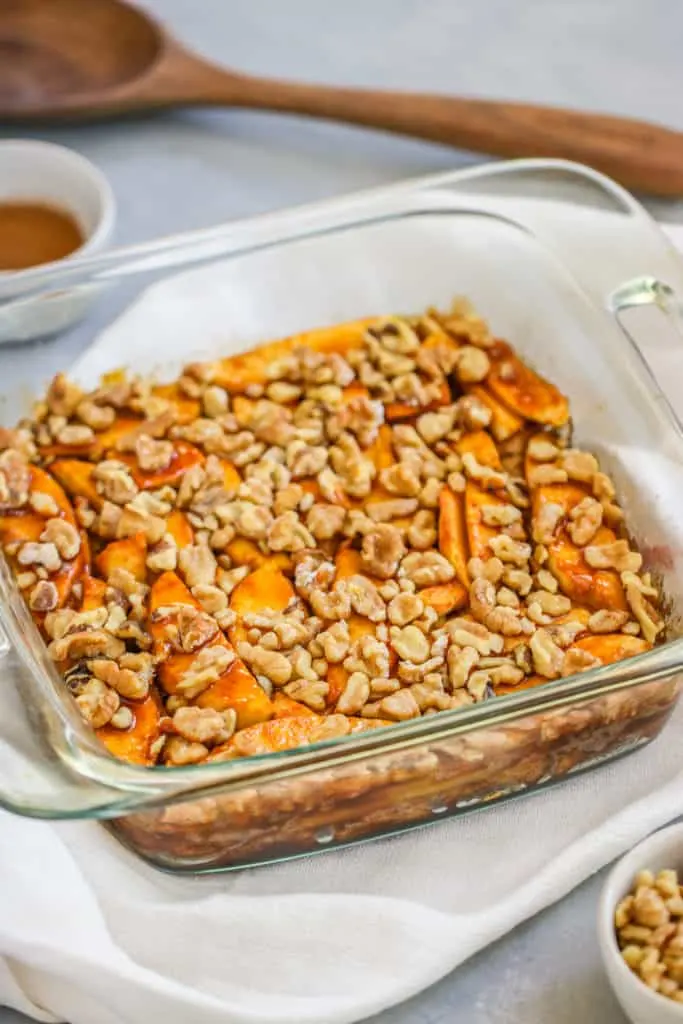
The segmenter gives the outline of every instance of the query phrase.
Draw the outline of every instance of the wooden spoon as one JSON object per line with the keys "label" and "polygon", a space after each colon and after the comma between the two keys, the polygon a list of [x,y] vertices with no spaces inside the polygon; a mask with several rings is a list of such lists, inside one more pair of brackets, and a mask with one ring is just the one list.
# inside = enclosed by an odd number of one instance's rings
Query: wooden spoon
{"label": "wooden spoon", "polygon": [[238,107],[293,113],[362,125],[506,157],[538,156],[566,158],[592,165],[631,188],[663,196],[683,195],[683,134],[661,126],[612,116],[524,104],[409,93],[340,88],[278,81],[245,75],[216,66],[187,51],[147,15],[120,0],[0,0],[0,121],[97,119],[137,111],[200,105]]}

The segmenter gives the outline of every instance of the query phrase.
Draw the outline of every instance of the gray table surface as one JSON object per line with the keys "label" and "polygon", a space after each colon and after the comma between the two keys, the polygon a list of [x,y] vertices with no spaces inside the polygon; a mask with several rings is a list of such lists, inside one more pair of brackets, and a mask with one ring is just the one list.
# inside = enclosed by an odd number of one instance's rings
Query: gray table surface
{"label": "gray table surface", "polygon": [[[147,5],[180,36],[209,57],[252,72],[340,83],[440,91],[561,104],[660,120],[683,130],[683,63],[680,59],[683,7],[668,0],[446,0],[346,0],[338,4],[301,0],[200,0],[147,0]],[[0,130],[0,137],[24,133],[73,146],[98,163],[110,178],[120,207],[116,241],[128,243],[421,174],[465,165],[476,158],[448,149],[359,130],[258,114],[213,111],[179,113],[109,125],[24,132]],[[624,1024],[601,968],[594,932],[595,901],[602,881],[599,874],[562,901],[477,956],[423,995],[374,1019],[373,1024],[575,1024]],[[80,353],[97,329],[109,321],[127,295],[120,291],[104,300],[84,326],[51,343],[3,351],[0,356],[3,389],[35,386]],[[683,203],[657,203],[650,206],[661,217],[683,221]],[[0,1008],[0,1024],[16,1024],[26,1018]]]}

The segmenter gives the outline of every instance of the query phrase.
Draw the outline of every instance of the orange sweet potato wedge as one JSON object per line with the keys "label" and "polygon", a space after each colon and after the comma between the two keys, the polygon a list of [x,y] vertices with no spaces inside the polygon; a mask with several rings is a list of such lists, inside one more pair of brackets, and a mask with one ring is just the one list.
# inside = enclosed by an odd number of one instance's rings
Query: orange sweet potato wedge
{"label": "orange sweet potato wedge", "polygon": [[96,730],[96,734],[110,753],[116,757],[132,763],[148,766],[153,764],[155,760],[151,752],[151,747],[160,734],[160,700],[153,692],[144,701],[122,701],[124,705],[130,708],[134,716],[134,722],[128,730],[120,730],[108,725]]}
{"label": "orange sweet potato wedge", "polygon": [[234,645],[247,639],[248,628],[244,624],[244,615],[264,613],[268,610],[282,613],[295,595],[292,585],[280,570],[270,565],[265,564],[253,571],[235,587],[230,596],[230,608],[236,613],[237,619],[235,623],[229,630],[229,638]]}
{"label": "orange sweet potato wedge", "polygon": [[456,451],[462,456],[468,453],[474,456],[479,464],[498,470],[502,468],[498,451],[492,438],[486,431],[480,430],[464,434],[456,444]]}
{"label": "orange sweet potato wedge", "polygon": [[365,332],[372,320],[359,320],[331,327],[317,329],[264,345],[243,354],[226,358],[214,364],[213,382],[234,394],[243,394],[249,385],[266,383],[268,379],[268,368],[273,362],[286,358],[296,347],[308,347],[318,352],[343,354],[362,345]]}
{"label": "orange sweet potato wedge", "polygon": [[496,441],[501,442],[507,440],[515,434],[523,427],[524,419],[513,412],[495,398],[485,385],[471,385],[466,388],[467,393],[473,395],[489,408],[492,414],[490,429]]}
{"label": "orange sweet potato wedge", "polygon": [[194,532],[184,512],[175,508],[168,517],[166,529],[173,539],[180,550],[193,544],[194,538]]}
{"label": "orange sweet potato wedge", "polygon": [[427,607],[431,607],[440,617],[463,608],[468,604],[468,591],[457,579],[448,583],[425,588],[419,591],[419,596]]}
{"label": "orange sweet potato wedge", "polygon": [[569,417],[569,407],[567,398],[554,386],[521,361],[511,346],[503,341],[497,340],[493,346],[486,350],[491,362],[491,368],[486,380],[487,387],[496,399],[520,417],[539,423],[557,427],[566,423]]}
{"label": "orange sweet potato wedge", "polygon": [[448,486],[443,486],[439,498],[438,543],[439,551],[452,565],[458,580],[464,587],[469,587],[469,576],[467,568],[469,553],[466,530],[464,503],[463,496],[452,491]]}
{"label": "orange sweet potato wedge", "polygon": [[[211,761],[229,759],[236,757],[263,755],[309,745],[317,742],[324,737],[323,724],[319,716],[309,712],[308,716],[292,716],[272,720],[238,732],[226,743],[216,748],[206,760]],[[392,724],[382,720],[375,719],[349,718],[352,733],[357,733]]]}
{"label": "orange sweet potato wedge", "polygon": [[86,612],[102,607],[106,604],[106,593],[108,586],[104,580],[92,576],[88,574],[84,574],[81,581],[83,589],[80,610]]}
{"label": "orange sweet potato wedge", "polygon": [[409,419],[422,413],[434,410],[443,405],[449,404],[452,400],[451,392],[447,382],[443,381],[440,387],[440,392],[438,397],[425,405],[401,402],[390,402],[385,404],[385,416],[388,422],[398,422]]}
{"label": "orange sweet potato wedge", "polygon": [[140,582],[144,582],[147,574],[146,565],[147,545],[144,533],[138,533],[132,536],[109,543],[96,558],[95,562],[97,570],[105,579],[109,578],[116,569],[123,569],[129,572]]}
{"label": "orange sweet potato wedge", "polygon": [[486,560],[492,556],[492,551],[489,545],[489,541],[500,533],[500,529],[486,524],[482,521],[482,508],[488,506],[503,506],[509,504],[506,500],[493,492],[485,490],[469,480],[465,487],[464,502],[467,536],[470,556]]}
{"label": "orange sweet potato wedge", "polygon": [[277,691],[274,695],[272,700],[273,710],[273,718],[276,719],[294,717],[308,717],[314,714],[307,706],[289,697],[284,693]]}
{"label": "orange sweet potato wedge", "polygon": [[269,555],[264,554],[255,542],[242,537],[236,537],[226,546],[225,551],[231,558],[235,566],[248,566],[253,569],[265,566],[285,571],[291,568],[291,558],[286,554],[281,552]]}
{"label": "orange sweet potato wedge", "polygon": [[641,637],[636,637],[625,634],[602,634],[584,636],[575,642],[572,646],[585,650],[597,657],[605,664],[610,664],[645,652],[650,649],[651,645]]}
{"label": "orange sweet potato wedge", "polygon": [[205,458],[202,452],[194,446],[184,441],[176,441],[174,445],[174,453],[168,466],[157,470],[144,470],[140,469],[137,458],[133,453],[123,453],[115,451],[109,453],[109,457],[124,463],[130,468],[131,474],[137,485],[143,490],[157,489],[167,485],[177,484],[192,466],[203,463]]}
{"label": "orange sweet potato wedge", "polygon": [[158,385],[152,388],[152,395],[163,399],[172,403],[177,413],[177,423],[181,425],[191,423],[201,415],[201,405],[199,401],[188,397],[181,391],[177,383]]}
{"label": "orange sweet potato wedge", "polygon": [[93,508],[100,508],[103,502],[102,497],[97,490],[93,478],[93,465],[87,461],[71,458],[56,459],[50,466],[50,471],[61,485],[70,497],[81,497],[89,501]]}
{"label": "orange sweet potato wedge", "polygon": [[[591,609],[610,609],[627,610],[627,604],[623,586],[619,574],[611,569],[595,569],[587,564],[581,548],[574,544],[565,528],[562,524],[557,531],[554,539],[548,546],[548,567],[558,581],[562,592],[578,604]],[[586,491],[578,485],[571,483],[540,486],[534,490],[532,496],[532,520],[536,521],[544,504],[551,503],[560,505],[567,515],[574,506],[586,496]],[[616,538],[612,530],[606,527],[600,527],[592,543],[597,545],[612,543]]]}
{"label": "orange sweet potato wedge", "polygon": [[117,417],[112,426],[96,435],[94,445],[90,454],[96,459],[101,458],[105,452],[116,448],[119,441],[127,435],[138,429],[144,421],[139,417],[134,417],[128,413]]}
{"label": "orange sweet potato wedge", "polygon": [[[223,711],[231,708],[236,711],[238,729],[270,718],[272,714],[272,702],[240,658],[236,657],[223,675],[199,695],[195,702],[198,706],[214,708]],[[158,670],[159,683],[169,695],[175,692],[183,674],[191,664],[195,655],[170,651],[165,633],[163,621],[154,621],[154,612],[168,605],[181,604],[196,608],[200,607],[186,586],[174,572],[166,572],[159,577],[152,586],[150,594],[150,631],[152,635],[155,655],[163,659]],[[208,644],[223,646],[232,651],[232,646],[220,631]]]}

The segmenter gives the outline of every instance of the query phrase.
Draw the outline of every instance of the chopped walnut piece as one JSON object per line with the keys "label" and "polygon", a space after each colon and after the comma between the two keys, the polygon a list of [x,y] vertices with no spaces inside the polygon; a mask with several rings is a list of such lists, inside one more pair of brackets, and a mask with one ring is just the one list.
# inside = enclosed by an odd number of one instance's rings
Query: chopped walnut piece
{"label": "chopped walnut piece", "polygon": [[349,595],[352,610],[373,622],[380,622],[386,620],[386,606],[375,584],[365,576],[359,575],[354,575],[340,582],[336,586],[345,588]]}
{"label": "chopped walnut piece", "polygon": [[209,750],[203,743],[191,742],[180,736],[167,736],[162,752],[164,763],[169,765],[182,766],[201,762],[207,757]]}
{"label": "chopped walnut piece", "polygon": [[582,547],[590,543],[595,536],[603,521],[603,509],[600,503],[594,499],[586,497],[573,508],[570,514],[571,523],[568,528],[569,535],[576,545]]}
{"label": "chopped walnut piece", "polygon": [[561,676],[564,677],[599,666],[601,663],[600,659],[591,653],[580,648],[570,648],[566,651],[561,671]]}
{"label": "chopped walnut piece", "polygon": [[457,408],[451,406],[438,411],[425,413],[417,419],[416,427],[423,440],[430,446],[445,437],[453,428]]}
{"label": "chopped walnut piece", "polygon": [[597,569],[614,569],[620,572],[626,571],[631,572],[637,572],[642,566],[642,556],[638,553],[630,550],[628,541],[621,539],[608,544],[587,546],[584,550],[584,557],[588,565]]}
{"label": "chopped walnut piece", "polygon": [[565,656],[564,652],[552,639],[548,632],[541,628],[535,631],[530,640],[529,644],[536,672],[549,679],[557,678],[562,672]]}
{"label": "chopped walnut piece", "polygon": [[134,499],[139,490],[127,466],[118,460],[109,459],[101,462],[93,468],[92,475],[97,490],[105,499],[118,505],[124,505]]}
{"label": "chopped walnut piece", "polygon": [[561,459],[561,463],[569,478],[584,483],[591,483],[599,468],[597,460],[592,454],[576,449],[566,449],[562,454]]}
{"label": "chopped walnut piece", "polygon": [[553,541],[558,527],[564,516],[564,511],[561,505],[551,502],[547,502],[542,505],[533,525],[533,539],[538,544],[548,544]]}
{"label": "chopped walnut piece", "polygon": [[447,582],[454,578],[455,572],[449,561],[439,553],[434,551],[426,552],[411,552],[402,559],[398,575],[406,578],[420,588]]}
{"label": "chopped walnut piece", "polygon": [[114,422],[116,417],[116,413],[113,407],[105,405],[101,405],[89,399],[83,399],[76,408],[75,413],[81,421],[94,431],[101,431],[111,426]]}
{"label": "chopped walnut piece", "polygon": [[76,699],[79,710],[84,719],[95,729],[100,728],[109,723],[119,707],[120,701],[118,694],[101,681],[93,678],[81,689]]}
{"label": "chopped walnut piece", "polygon": [[313,504],[307,515],[306,524],[308,529],[314,538],[319,541],[329,540],[342,531],[347,511],[342,507],[324,503]]}
{"label": "chopped walnut piece", "polygon": [[90,663],[90,667],[95,677],[105,683],[124,698],[137,700],[143,699],[147,696],[153,672],[153,667],[150,659],[147,663],[144,671],[136,671],[128,667],[120,667],[114,660],[95,658]]}
{"label": "chopped walnut piece", "polygon": [[252,669],[258,675],[263,675],[275,685],[281,686],[287,683],[291,678],[293,669],[287,657],[276,651],[270,651],[243,641],[238,644],[237,653]]}
{"label": "chopped walnut piece", "polygon": [[412,498],[419,494],[421,487],[419,475],[410,463],[404,461],[400,461],[381,470],[379,476],[380,483],[386,490],[401,497]]}
{"label": "chopped walnut piece", "polygon": [[516,506],[512,505],[503,504],[501,505],[483,505],[480,510],[482,522],[486,525],[497,527],[506,527],[521,521],[522,516],[521,512]]}
{"label": "chopped walnut piece", "polygon": [[411,691],[407,689],[402,689],[385,697],[380,702],[379,708],[381,716],[397,721],[401,721],[406,720],[420,716],[420,709]]}
{"label": "chopped walnut piece", "polygon": [[49,411],[54,414],[69,417],[75,410],[83,396],[83,392],[76,384],[72,382],[63,374],[59,373],[52,380],[47,392],[46,401]]}
{"label": "chopped walnut piece", "polygon": [[593,613],[589,618],[587,624],[589,631],[593,633],[610,633],[617,632],[625,625],[629,618],[629,613],[624,611],[602,609]]}
{"label": "chopped walnut piece", "polygon": [[436,520],[433,512],[427,509],[423,509],[416,512],[414,517],[407,530],[406,534],[409,545],[416,550],[423,551],[429,549],[435,544],[437,537]]}
{"label": "chopped walnut piece", "polygon": [[173,458],[174,450],[172,442],[165,440],[157,440],[146,434],[142,433],[137,436],[134,445],[134,451],[141,470],[148,472],[153,472],[165,469],[169,466]]}
{"label": "chopped walnut piece", "polygon": [[30,592],[28,604],[31,609],[37,612],[47,612],[52,611],[57,607],[59,599],[58,591],[56,586],[53,582],[45,580],[39,580]]}
{"label": "chopped walnut piece", "polygon": [[329,687],[327,682],[319,679],[309,680],[302,679],[293,681],[285,685],[283,689],[287,696],[304,704],[313,710],[320,712],[325,710]]}
{"label": "chopped walnut piece", "polygon": [[234,652],[227,648],[219,645],[205,646],[196,654],[189,666],[182,674],[176,689],[180,695],[192,700],[219,679],[230,667],[236,658]]}
{"label": "chopped walnut piece", "polygon": [[92,428],[84,424],[67,424],[55,433],[55,439],[59,444],[70,447],[78,447],[89,444],[93,440],[95,436]]}
{"label": "chopped walnut piece", "polygon": [[361,560],[369,573],[382,579],[388,579],[395,575],[399,567],[399,563],[405,552],[405,547],[399,529],[389,524],[378,524],[364,534],[361,550]]}
{"label": "chopped walnut piece", "polygon": [[274,551],[282,551],[297,552],[307,548],[315,548],[315,540],[311,533],[301,521],[295,512],[291,511],[278,516],[272,523],[268,531],[267,540],[270,549]]}
{"label": "chopped walnut piece", "polygon": [[192,588],[199,585],[213,584],[216,578],[217,566],[216,558],[210,548],[204,543],[189,545],[178,552],[178,564],[180,571],[183,575],[188,587]]}
{"label": "chopped walnut piece", "polygon": [[29,504],[33,511],[42,516],[47,517],[53,517],[58,515],[59,508],[55,500],[48,494],[43,493],[39,491],[35,491],[29,495]]}
{"label": "chopped walnut piece", "polygon": [[26,566],[33,565],[42,566],[49,572],[56,572],[61,566],[62,562],[57,548],[55,544],[51,543],[26,542],[19,549],[17,556],[18,565]]}
{"label": "chopped walnut piece", "polygon": [[514,540],[505,534],[500,534],[489,539],[489,545],[495,556],[501,560],[504,564],[512,564],[521,567],[525,566],[528,562],[531,556],[531,548],[529,544]]}
{"label": "chopped walnut piece", "polygon": [[336,711],[347,715],[354,715],[359,713],[370,697],[370,683],[367,675],[361,672],[354,672],[349,676],[344,690],[338,700]]}
{"label": "chopped walnut piece", "polygon": [[626,586],[626,596],[628,604],[641,628],[644,638],[650,643],[654,643],[658,635],[663,629],[664,625],[654,608],[647,599],[645,595],[639,587],[630,581]]}
{"label": "chopped walnut piece", "polygon": [[527,452],[530,457],[536,461],[541,462],[550,462],[555,460],[560,454],[560,449],[548,439],[536,436],[531,439],[527,447]]}
{"label": "chopped walnut piece", "polygon": [[308,596],[314,613],[324,619],[332,621],[346,619],[351,613],[351,599],[349,590],[336,585],[331,591],[312,590]]}
{"label": "chopped walnut piece", "polygon": [[564,468],[546,463],[542,463],[531,468],[527,475],[529,487],[538,487],[560,483],[566,483],[568,479],[568,473]]}
{"label": "chopped walnut piece", "polygon": [[173,715],[173,725],[178,735],[192,743],[198,743],[207,746],[224,741],[226,729],[226,723],[222,714],[214,709],[188,706],[179,708]]}
{"label": "chopped walnut piece", "polygon": [[75,526],[63,519],[57,517],[48,519],[40,536],[40,541],[48,545],[54,545],[63,560],[71,560],[77,556],[81,548],[81,537]]}
{"label": "chopped walnut piece", "polygon": [[370,503],[366,507],[368,516],[375,522],[388,522],[394,519],[412,515],[418,509],[418,502],[416,498],[396,498],[392,499]]}
{"label": "chopped walnut piece", "polygon": [[398,656],[403,660],[421,664],[428,659],[430,651],[427,639],[420,629],[414,623],[403,627],[392,627],[390,633],[392,646]]}
{"label": "chopped walnut piece", "polygon": [[150,571],[159,573],[167,571],[173,571],[177,568],[178,554],[178,547],[172,535],[167,532],[156,545],[150,549],[147,555],[146,562],[147,567]]}
{"label": "chopped walnut piece", "polygon": [[462,458],[463,467],[466,477],[478,483],[483,487],[487,489],[496,489],[504,487],[507,481],[507,477],[505,473],[488,466],[480,464],[474,455],[470,452],[465,452]]}
{"label": "chopped walnut piece", "polygon": [[454,372],[461,383],[478,383],[485,379],[490,370],[490,361],[485,351],[474,346],[466,345],[457,350],[457,360]]}

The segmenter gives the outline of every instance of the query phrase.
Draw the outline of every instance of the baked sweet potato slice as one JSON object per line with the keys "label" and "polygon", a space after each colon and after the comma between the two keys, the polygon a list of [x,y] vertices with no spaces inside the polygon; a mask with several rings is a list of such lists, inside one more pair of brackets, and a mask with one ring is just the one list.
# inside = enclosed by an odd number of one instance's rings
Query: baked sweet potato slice
{"label": "baked sweet potato slice", "polygon": [[[365,576],[373,582],[379,582],[366,573],[358,551],[348,545],[339,549],[335,558],[336,574],[336,580],[347,579],[355,575]],[[347,669],[340,663],[329,664],[326,679],[329,687],[327,701],[329,707],[334,707],[345,689],[349,676]],[[352,611],[348,621],[349,636],[352,644],[364,636],[374,636],[376,631],[376,624]]]}
{"label": "baked sweet potato slice", "polygon": [[462,456],[468,453],[472,455],[480,465],[489,467],[498,470],[502,469],[499,453],[491,436],[484,429],[464,434],[458,441],[456,445],[456,452]]}
{"label": "baked sweet potato slice", "polygon": [[388,422],[400,422],[412,418],[425,412],[432,411],[450,403],[452,399],[451,391],[447,382],[443,380],[438,397],[423,405],[415,403],[398,402],[389,402],[385,404],[385,417]]}
{"label": "baked sweet potato slice", "polygon": [[165,467],[157,470],[142,470],[135,455],[131,453],[123,453],[116,451],[109,452],[108,457],[120,461],[128,466],[132,476],[139,488],[143,490],[155,490],[167,485],[179,484],[182,478],[191,468],[204,462],[206,458],[199,449],[185,441],[175,441],[174,450],[170,463]]}
{"label": "baked sweet potato slice", "polygon": [[[149,628],[152,635],[155,655],[162,660],[158,669],[158,682],[169,695],[175,693],[183,675],[191,665],[197,653],[181,653],[170,648],[164,626],[164,621],[155,615],[159,610],[172,605],[185,605],[199,610],[200,606],[185,585],[174,572],[166,572],[159,577],[152,586],[150,594],[150,613]],[[194,703],[202,707],[210,707],[221,711],[233,708],[237,714],[237,729],[271,718],[273,704],[240,658],[236,656],[224,674],[200,694]],[[221,646],[234,653],[232,646],[220,630],[205,646]]]}
{"label": "baked sweet potato slice", "polygon": [[248,627],[244,625],[243,617],[248,614],[263,614],[269,611],[282,612],[296,595],[291,583],[280,570],[270,565],[266,564],[253,571],[234,588],[230,596],[229,606],[237,616],[235,624],[228,630],[231,643],[236,646],[239,642],[247,639]]}
{"label": "baked sweet potato slice", "polygon": [[151,747],[160,735],[161,703],[157,695],[151,692],[148,697],[141,701],[122,701],[122,705],[128,707],[134,716],[133,724],[126,730],[117,729],[110,725],[97,729],[96,734],[111,754],[118,758],[136,764],[148,766],[155,763],[155,758],[151,752]]}
{"label": "baked sweet potato slice", "polygon": [[[292,716],[272,720],[243,730],[237,733],[226,743],[215,749],[206,760],[213,761],[249,756],[254,756],[277,752],[313,744],[325,739],[325,719],[310,712],[308,716]],[[367,731],[388,725],[393,723],[376,719],[348,718],[350,734]]]}
{"label": "baked sweet potato slice", "polygon": [[50,471],[61,485],[69,496],[84,498],[96,509],[101,507],[103,503],[102,497],[96,489],[93,477],[94,466],[87,461],[71,458],[56,459],[50,466]]}
{"label": "baked sweet potato slice", "polygon": [[82,611],[91,611],[97,608],[102,607],[106,604],[106,593],[109,585],[103,580],[85,573],[82,577],[81,581],[82,585],[82,595],[80,609]]}
{"label": "baked sweet potato slice", "polygon": [[214,364],[212,382],[233,394],[243,394],[250,385],[266,383],[269,379],[268,370],[273,363],[287,357],[296,348],[307,347],[321,353],[337,353],[344,354],[352,349],[361,347],[367,327],[371,324],[373,320],[358,320],[341,325],[313,330],[264,345],[242,354],[226,358]]}
{"label": "baked sweet potato slice", "polygon": [[315,713],[305,705],[289,697],[284,693],[277,691],[272,698],[273,714],[274,719],[297,717],[309,717]]}
{"label": "baked sweet potato slice", "polygon": [[482,508],[493,506],[507,506],[509,501],[490,491],[485,490],[469,480],[466,485],[464,496],[464,504],[467,535],[470,557],[486,560],[491,557],[493,553],[489,544],[490,540],[500,534],[500,528],[488,525],[482,519]]}
{"label": "baked sweet potato slice", "polygon": [[495,440],[499,442],[506,441],[520,430],[524,424],[523,418],[519,416],[495,398],[485,385],[474,384],[467,387],[466,392],[474,396],[490,409],[492,415],[490,430]]}
{"label": "baked sweet potato slice", "polygon": [[173,539],[180,550],[193,544],[194,538],[194,532],[184,512],[175,508],[168,517],[166,529]]}
{"label": "baked sweet potato slice", "polygon": [[651,648],[650,644],[641,637],[618,633],[619,634],[605,634],[584,636],[575,642],[572,646],[587,651],[600,659],[603,664],[610,664],[645,652]]}
{"label": "baked sweet potato slice", "polygon": [[134,417],[128,413],[117,417],[112,426],[97,434],[90,455],[93,459],[98,460],[104,456],[105,452],[116,449],[119,442],[128,435],[140,429],[144,421],[141,417]]}
{"label": "baked sweet potato slice", "polygon": [[[592,609],[628,610],[624,589],[619,574],[613,569],[595,569],[587,564],[581,548],[574,544],[563,523],[556,530],[554,540],[546,545],[548,552],[548,567],[558,581],[561,591],[577,604]],[[586,490],[574,483],[543,485],[532,492],[532,526],[538,519],[544,506],[551,503],[560,506],[567,516],[574,506],[586,497]],[[616,538],[614,532],[607,527],[601,526],[591,543],[597,545],[611,544]]]}
{"label": "baked sweet potato slice", "polygon": [[172,403],[177,415],[177,424],[184,425],[193,422],[201,415],[201,403],[196,399],[190,398],[181,391],[177,383],[157,385],[152,388],[152,395]]}
{"label": "baked sweet potato slice", "polygon": [[521,360],[509,344],[498,339],[494,345],[486,350],[491,362],[491,368],[486,379],[486,385],[494,397],[522,418],[550,426],[559,427],[566,423],[569,417],[569,407],[567,398],[552,384],[534,371]]}
{"label": "baked sweet potato slice", "polygon": [[462,494],[453,492],[448,486],[443,486],[439,497],[438,542],[439,551],[452,565],[458,580],[464,587],[469,587],[469,574],[467,568],[469,557],[465,517],[464,498]]}
{"label": "baked sweet potato slice", "polygon": [[447,583],[428,587],[419,591],[419,596],[427,607],[431,608],[441,617],[464,608],[468,602],[468,592],[464,585],[457,580]]}
{"label": "baked sweet potato slice", "polygon": [[283,552],[272,554],[265,554],[256,543],[246,538],[237,536],[225,547],[225,553],[229,555],[235,566],[246,566],[255,569],[265,566],[285,571],[291,567],[291,558]]}
{"label": "baked sweet potato slice", "polygon": [[122,569],[131,573],[137,581],[144,582],[147,574],[146,564],[147,550],[147,543],[144,533],[137,533],[135,535],[111,542],[102,550],[95,560],[95,564],[98,571],[105,579],[109,579],[115,570]]}

